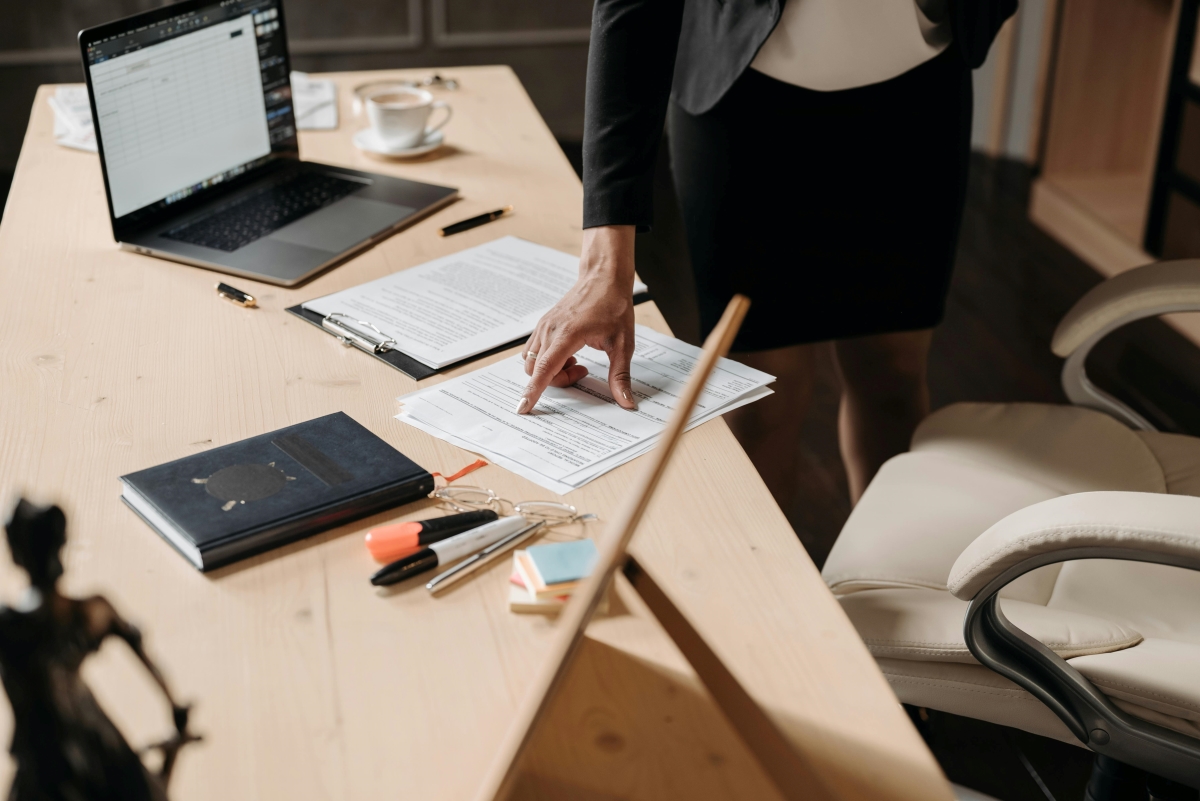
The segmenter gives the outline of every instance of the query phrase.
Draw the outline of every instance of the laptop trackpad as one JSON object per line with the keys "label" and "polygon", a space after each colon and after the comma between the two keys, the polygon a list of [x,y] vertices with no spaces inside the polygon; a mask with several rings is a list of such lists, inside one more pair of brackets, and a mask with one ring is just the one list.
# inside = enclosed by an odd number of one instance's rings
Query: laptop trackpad
{"label": "laptop trackpad", "polygon": [[346,250],[393,226],[413,213],[415,209],[406,206],[351,196],[313,213],[272,233],[268,238],[336,253]]}

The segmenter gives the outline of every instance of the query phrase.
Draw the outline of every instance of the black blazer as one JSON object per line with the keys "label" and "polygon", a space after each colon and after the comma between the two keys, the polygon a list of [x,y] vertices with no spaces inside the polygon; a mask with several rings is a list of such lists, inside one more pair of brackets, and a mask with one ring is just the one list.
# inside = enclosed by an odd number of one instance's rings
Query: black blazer
{"label": "black blazer", "polygon": [[[691,114],[702,114],[713,107],[747,68],[780,19],[783,0],[595,0],[587,74],[583,152],[584,228],[610,224],[633,224],[646,231],[652,222],[651,184],[655,157],[669,97]],[[971,69],[981,66],[1001,25],[1017,9],[1017,0],[950,0],[948,11],[955,45]]]}

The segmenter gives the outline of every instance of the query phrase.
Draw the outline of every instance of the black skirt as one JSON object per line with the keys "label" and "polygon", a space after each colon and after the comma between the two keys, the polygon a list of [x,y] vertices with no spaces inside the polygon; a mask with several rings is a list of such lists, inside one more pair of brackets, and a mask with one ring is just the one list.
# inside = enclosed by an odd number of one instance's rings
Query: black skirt
{"label": "black skirt", "polygon": [[668,118],[671,162],[696,280],[703,334],[712,329],[732,294],[739,291],[753,300],[734,350],[764,350],[802,343],[932,327],[942,318],[966,193],[972,109],[971,76],[953,46],[931,60],[887,82],[836,92],[806,90],[748,69],[712,111],[694,117],[672,102]]}

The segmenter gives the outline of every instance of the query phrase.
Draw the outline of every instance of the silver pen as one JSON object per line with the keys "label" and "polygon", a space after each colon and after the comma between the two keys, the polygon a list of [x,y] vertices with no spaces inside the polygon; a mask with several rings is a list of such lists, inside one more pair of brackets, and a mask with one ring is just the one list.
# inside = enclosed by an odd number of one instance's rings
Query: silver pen
{"label": "silver pen", "polygon": [[545,525],[545,521],[538,521],[513,533],[462,561],[436,576],[426,584],[426,589],[433,593],[445,589],[486,564],[496,557],[531,537]]}

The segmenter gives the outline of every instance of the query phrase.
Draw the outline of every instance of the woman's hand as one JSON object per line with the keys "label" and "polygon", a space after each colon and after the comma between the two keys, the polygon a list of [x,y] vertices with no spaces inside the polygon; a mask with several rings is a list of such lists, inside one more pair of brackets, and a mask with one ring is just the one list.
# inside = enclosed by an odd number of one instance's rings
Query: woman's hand
{"label": "woman's hand", "polygon": [[546,387],[568,387],[588,374],[587,368],[576,363],[574,355],[584,344],[603,351],[610,357],[609,388],[617,403],[627,409],[637,408],[630,386],[630,365],[634,344],[634,316],[632,300],[635,226],[602,226],[585,230],[578,280],[574,286],[539,322],[527,344],[525,354],[525,371],[531,378],[516,410],[519,415],[531,412]]}

